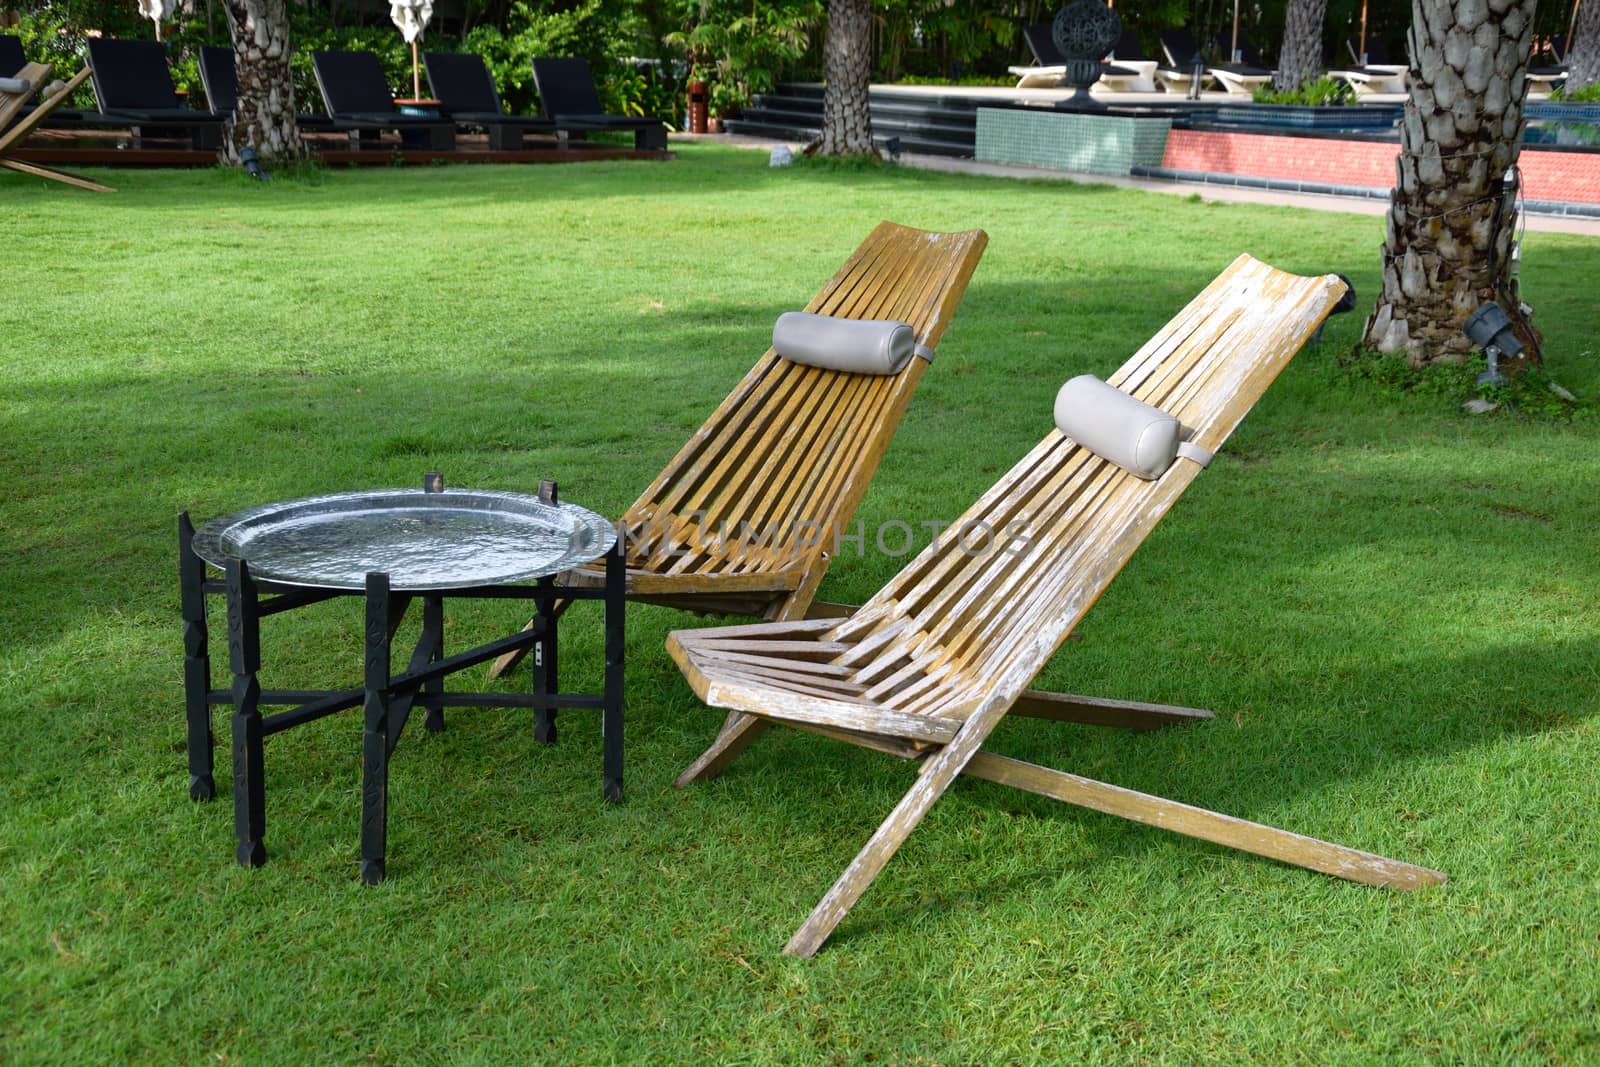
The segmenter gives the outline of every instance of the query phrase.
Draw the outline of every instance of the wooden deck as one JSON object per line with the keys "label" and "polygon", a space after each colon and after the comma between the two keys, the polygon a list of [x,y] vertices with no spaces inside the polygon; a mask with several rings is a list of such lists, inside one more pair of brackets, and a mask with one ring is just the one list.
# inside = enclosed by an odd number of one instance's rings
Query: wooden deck
{"label": "wooden deck", "polygon": [[[418,165],[440,163],[553,164],[613,160],[669,160],[676,157],[670,150],[639,150],[622,145],[576,142],[561,148],[554,138],[531,138],[523,150],[493,151],[483,135],[459,135],[454,150],[404,148],[396,138],[386,137],[379,146],[351,149],[345,136],[312,134],[305,138],[313,157],[328,165],[369,166]],[[12,157],[29,163],[79,167],[206,167],[218,164],[217,152],[188,148],[184,142],[146,138],[142,147],[131,147],[131,131],[102,129],[57,129],[37,131]]]}

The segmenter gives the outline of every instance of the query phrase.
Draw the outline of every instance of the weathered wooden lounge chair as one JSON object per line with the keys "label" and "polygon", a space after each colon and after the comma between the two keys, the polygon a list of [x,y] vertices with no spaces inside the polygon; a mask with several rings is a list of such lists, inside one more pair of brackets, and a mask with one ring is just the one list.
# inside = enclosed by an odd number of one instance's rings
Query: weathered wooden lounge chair
{"label": "weathered wooden lounge chair", "polygon": [[[779,722],[923,762],[918,779],[789,942],[789,955],[813,955],[957,774],[964,773],[1368,884],[1409,889],[1443,881],[1436,872],[982,751],[986,738],[1006,714],[1142,728],[1211,717],[1209,712],[1029,691],[1027,686],[1263,391],[1336,303],[1345,287],[1335,276],[1307,278],[1282,273],[1243,255],[1109,380],[1074,379],[1057,398],[1056,418],[1077,436],[1054,430],[952,526],[851,617],[673,632],[666,645],[697,694],[709,704],[735,712],[713,749],[696,764],[701,776],[715,771],[748,740],[752,725]],[[972,529],[995,531],[990,551],[973,551]],[[1001,545],[999,531],[1016,530],[1024,540]]]}
{"label": "weathered wooden lounge chair", "polygon": [[50,77],[53,69],[45,63],[25,63],[17,72],[16,77],[0,79],[0,167],[93,191],[112,192],[111,188],[76,175],[14,158],[14,153],[38,127],[46,121],[91,75],[87,66],[65,84],[64,88],[28,111],[25,107]]}
{"label": "weathered wooden lounge chair", "polygon": [[[892,319],[908,324],[924,356],[911,358],[894,374],[857,373],[796,363],[769,349],[623,517],[629,598],[701,613],[751,615],[773,620],[805,618],[834,553],[836,535],[848,526],[988,243],[982,230],[938,234],[885,222],[880,223],[804,310],[845,319]],[[599,569],[581,569],[562,576],[562,583],[592,585],[604,579]],[[511,668],[519,657],[510,653],[495,664],[495,675]]]}

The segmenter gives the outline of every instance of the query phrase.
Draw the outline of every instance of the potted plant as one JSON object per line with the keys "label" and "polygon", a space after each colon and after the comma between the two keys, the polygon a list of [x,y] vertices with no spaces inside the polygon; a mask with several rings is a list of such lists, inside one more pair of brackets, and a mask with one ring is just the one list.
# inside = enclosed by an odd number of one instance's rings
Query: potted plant
{"label": "potted plant", "polygon": [[710,89],[708,133],[723,133],[723,120],[738,115],[744,103],[744,98],[737,86],[727,81],[719,80]]}

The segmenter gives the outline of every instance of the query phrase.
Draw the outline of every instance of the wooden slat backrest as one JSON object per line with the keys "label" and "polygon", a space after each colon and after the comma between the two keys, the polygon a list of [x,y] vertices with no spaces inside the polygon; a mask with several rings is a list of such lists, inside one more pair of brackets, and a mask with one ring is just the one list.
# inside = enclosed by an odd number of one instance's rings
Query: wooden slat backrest
{"label": "wooden slat backrest", "polygon": [[[1053,431],[954,524],[830,637],[856,646],[836,661],[859,668],[855,680],[868,683],[867,698],[900,710],[960,717],[992,699],[1012,699],[1025,688],[1201,468],[1181,458],[1157,481],[1142,481]],[[1340,297],[1344,284],[1334,277],[1291,276],[1243,255],[1109,379],[1111,383],[1176,416],[1194,431],[1193,442],[1214,452]],[[959,537],[966,526],[970,550],[975,530],[1016,531],[1028,540],[995,541],[986,551],[962,551]]]}
{"label": "wooden slat backrest", "polygon": [[[835,530],[852,516],[927,365],[914,357],[894,376],[845,373],[792,363],[769,349],[624,517],[631,528],[629,562],[667,573],[739,573],[765,569],[806,567],[832,548]],[[882,222],[804,310],[854,319],[896,319],[912,325],[919,344],[936,347],[988,241],[984,232],[936,233]]]}
{"label": "wooden slat backrest", "polygon": [[51,67],[41,63],[28,63],[13,76],[27,82],[29,86],[26,91],[18,93],[0,93],[0,131],[3,131],[15,116],[20,113],[25,104],[37,93],[51,73]]}

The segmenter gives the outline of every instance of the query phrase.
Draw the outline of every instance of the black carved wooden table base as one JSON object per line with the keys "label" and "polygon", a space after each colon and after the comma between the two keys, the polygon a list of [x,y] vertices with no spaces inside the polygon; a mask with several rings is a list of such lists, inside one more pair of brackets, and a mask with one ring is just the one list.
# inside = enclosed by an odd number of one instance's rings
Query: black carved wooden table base
{"label": "black carved wooden table base", "polygon": [[[368,574],[364,591],[313,589],[253,579],[244,560],[228,559],[221,578],[207,577],[205,564],[191,549],[194,529],[186,513],[179,517],[179,561],[185,660],[184,670],[190,797],[201,801],[214,797],[212,705],[230,705],[237,862],[248,867],[265,863],[264,737],[359,705],[364,711],[360,877],[371,885],[385,878],[389,761],[414,706],[425,708],[425,729],[443,730],[445,707],[531,707],[536,741],[554,744],[558,708],[602,709],[604,798],[612,803],[622,800],[625,579],[621,542],[607,555],[604,588],[556,586],[552,577],[530,585],[490,585],[414,594],[392,590],[386,574]],[[343,690],[263,689],[259,683],[261,619],[339,596],[363,596],[365,605],[364,677],[362,687]],[[605,675],[601,694],[563,694],[558,686],[558,626],[565,600],[603,600],[605,625]],[[531,628],[446,657],[443,639],[444,600],[460,598],[533,599],[538,612]],[[533,692],[526,694],[448,692],[443,685],[447,676],[521,648],[532,648],[534,664]],[[231,688],[212,688],[207,625],[207,595],[226,596]],[[422,600],[422,631],[405,669],[397,675],[391,669],[391,641],[413,599]],[[263,716],[262,707],[284,709]]]}

